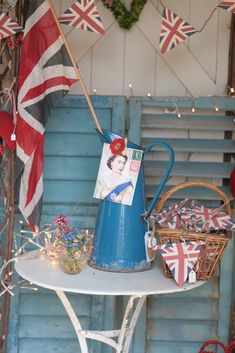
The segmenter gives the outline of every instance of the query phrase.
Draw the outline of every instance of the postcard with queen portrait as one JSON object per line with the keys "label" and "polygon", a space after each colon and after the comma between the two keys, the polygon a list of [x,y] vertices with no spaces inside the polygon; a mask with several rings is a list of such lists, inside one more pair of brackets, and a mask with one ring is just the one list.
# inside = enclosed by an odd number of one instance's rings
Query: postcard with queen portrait
{"label": "postcard with queen portrait", "polygon": [[94,193],[93,197],[100,199],[123,204],[128,205],[132,205],[134,195],[142,159],[143,153],[144,151],[130,148],[124,148],[121,153],[116,153],[114,154],[110,148],[110,144],[106,143],[103,145],[103,149],[97,179]]}

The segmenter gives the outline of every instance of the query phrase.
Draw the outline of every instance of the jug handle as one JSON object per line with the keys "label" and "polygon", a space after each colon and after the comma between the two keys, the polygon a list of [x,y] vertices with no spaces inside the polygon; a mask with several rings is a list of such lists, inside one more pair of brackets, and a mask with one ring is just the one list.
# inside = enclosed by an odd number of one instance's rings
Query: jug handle
{"label": "jug handle", "polygon": [[174,161],[174,153],[172,148],[166,142],[155,140],[147,146],[144,152],[145,153],[146,153],[150,152],[153,147],[153,146],[158,145],[163,146],[167,151],[169,155],[169,161],[163,177],[159,186],[150,204],[149,206],[148,204],[147,210],[143,216],[147,219],[150,215],[158,200],[165,184],[168,178],[173,167]]}

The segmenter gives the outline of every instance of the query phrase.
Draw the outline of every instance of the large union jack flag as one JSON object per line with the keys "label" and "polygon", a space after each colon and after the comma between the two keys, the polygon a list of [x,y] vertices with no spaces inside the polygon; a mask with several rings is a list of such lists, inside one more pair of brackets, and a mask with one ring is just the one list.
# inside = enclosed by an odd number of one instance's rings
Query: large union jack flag
{"label": "large union jack flag", "polygon": [[39,225],[42,205],[43,183],[43,168],[44,136],[45,126],[50,112],[50,108],[68,91],[71,85],[78,80],[76,73],[73,67],[49,5],[47,0],[31,0],[29,5],[28,16],[26,21],[21,55],[19,79],[18,104],[18,113],[16,136],[16,151],[17,155],[16,166],[16,175],[19,207],[23,215],[33,230]]}
{"label": "large union jack flag", "polygon": [[59,19],[60,22],[66,25],[72,26],[87,31],[103,34],[105,33],[101,20],[100,16],[96,7],[94,0],[79,0],[74,2],[71,7],[67,9],[64,13]]}
{"label": "large union jack flag", "polygon": [[4,38],[12,35],[23,30],[23,28],[16,22],[10,18],[4,13],[1,10],[0,13],[0,39],[2,39]]}
{"label": "large union jack flag", "polygon": [[162,245],[157,245],[155,249],[161,254],[164,260],[168,266],[174,278],[180,287],[182,287],[186,281],[190,273],[194,267],[198,259],[201,250],[204,243],[200,241],[189,241],[187,242],[169,243]]}
{"label": "large union jack flag", "polygon": [[235,13],[235,1],[223,1],[219,3],[217,7],[218,7],[231,12],[234,13]]}
{"label": "large union jack flag", "polygon": [[172,49],[197,31],[195,28],[185,21],[171,10],[167,8],[164,8],[163,13],[161,28],[160,35],[160,41],[159,45],[161,54],[163,54]]}

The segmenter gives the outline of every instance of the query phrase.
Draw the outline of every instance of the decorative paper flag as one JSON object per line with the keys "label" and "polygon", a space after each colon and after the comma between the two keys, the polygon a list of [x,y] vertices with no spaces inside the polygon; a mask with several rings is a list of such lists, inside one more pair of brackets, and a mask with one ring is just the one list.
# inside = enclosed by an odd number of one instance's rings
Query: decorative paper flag
{"label": "decorative paper flag", "polygon": [[179,229],[191,229],[195,227],[195,223],[196,221],[195,216],[191,207],[186,207],[185,205],[188,201],[188,199],[186,199],[177,204],[173,204],[161,212],[156,216],[156,221],[162,228]]}
{"label": "decorative paper flag", "polygon": [[218,7],[231,12],[234,13],[235,13],[235,1],[223,1],[219,3],[217,7]]}
{"label": "decorative paper flag", "polygon": [[196,263],[200,253],[202,247],[204,243],[200,241],[189,241],[187,242],[170,243],[166,244],[157,246],[156,249],[162,256],[164,260],[168,266],[174,278],[181,288],[187,279],[189,274],[194,267]]}
{"label": "decorative paper flag", "polygon": [[161,55],[172,49],[197,31],[196,29],[168,8],[164,8],[162,21],[160,35],[160,49]]}
{"label": "decorative paper flag", "polygon": [[102,34],[105,34],[105,32],[97,9],[94,0],[78,0],[73,3],[71,7],[67,9],[64,13],[59,19],[60,22],[66,25],[72,26],[87,31],[94,32]]}
{"label": "decorative paper flag", "polygon": [[33,230],[39,225],[41,213],[43,186],[43,161],[44,139],[44,132],[50,109],[58,100],[62,98],[71,85],[78,80],[76,73],[71,62],[52,12],[47,1],[41,0],[31,0],[29,5],[28,16],[26,22],[21,57],[19,78],[18,107],[18,113],[16,136],[16,141],[17,145],[16,150],[17,155],[16,166],[16,175],[19,207],[23,215]]}
{"label": "decorative paper flag", "polygon": [[195,214],[197,225],[198,230],[202,231],[200,230],[206,229],[210,231],[214,231],[226,229],[226,230],[230,230],[235,228],[235,225],[231,218],[226,212],[222,211],[219,209],[210,209],[206,207],[202,206],[195,206],[193,210]]}
{"label": "decorative paper flag", "polygon": [[18,23],[14,21],[1,11],[0,12],[0,39],[10,36],[17,33],[18,32],[22,31],[23,29]]}

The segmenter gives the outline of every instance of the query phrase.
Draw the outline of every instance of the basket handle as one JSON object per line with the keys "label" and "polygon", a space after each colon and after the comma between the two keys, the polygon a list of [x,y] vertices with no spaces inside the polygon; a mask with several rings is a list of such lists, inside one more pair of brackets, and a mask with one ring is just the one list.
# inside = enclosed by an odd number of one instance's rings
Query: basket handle
{"label": "basket handle", "polygon": [[156,211],[159,212],[161,211],[165,203],[170,197],[175,192],[185,188],[190,187],[198,186],[207,188],[215,192],[221,198],[225,205],[226,212],[230,215],[231,215],[231,209],[228,198],[227,197],[224,192],[223,192],[217,187],[208,183],[200,181],[187,181],[189,182],[184,182],[177,185],[171,188],[169,191],[162,195],[162,196],[156,207]]}

